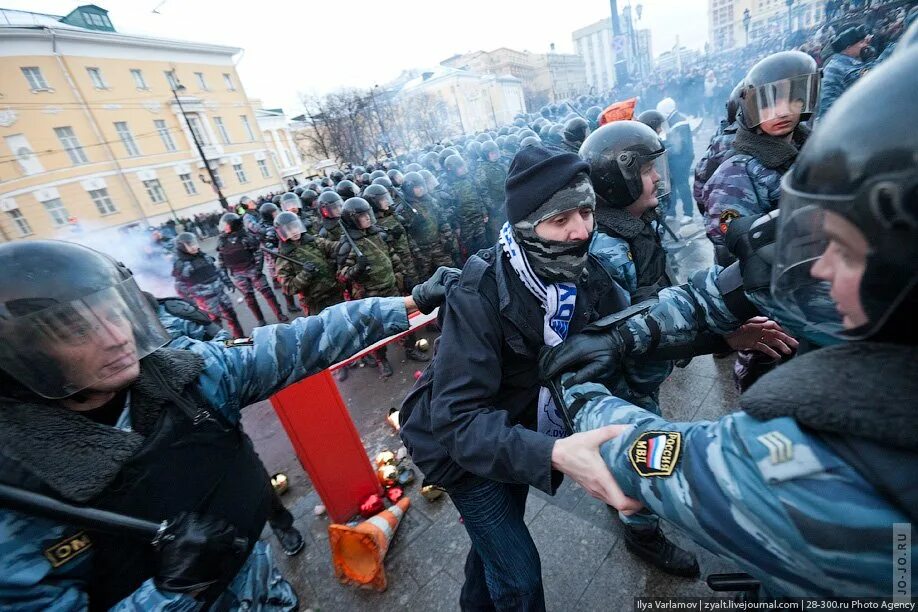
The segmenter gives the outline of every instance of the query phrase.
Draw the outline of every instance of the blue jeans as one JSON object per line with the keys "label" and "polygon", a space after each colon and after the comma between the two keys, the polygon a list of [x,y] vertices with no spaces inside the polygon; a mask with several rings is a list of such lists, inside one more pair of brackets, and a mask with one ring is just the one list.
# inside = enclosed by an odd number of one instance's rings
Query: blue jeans
{"label": "blue jeans", "polygon": [[465,483],[448,492],[461,517],[472,544],[465,566],[465,580],[460,597],[461,610],[523,610],[544,611],[545,607],[540,558],[524,520],[525,505],[529,486],[522,484],[510,484],[476,478],[473,482]]}

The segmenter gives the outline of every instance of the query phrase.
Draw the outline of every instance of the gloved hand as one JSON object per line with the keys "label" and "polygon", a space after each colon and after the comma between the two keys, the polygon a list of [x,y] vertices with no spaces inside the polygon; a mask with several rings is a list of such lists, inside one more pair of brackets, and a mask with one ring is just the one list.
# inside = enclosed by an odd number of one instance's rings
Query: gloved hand
{"label": "gloved hand", "polygon": [[411,295],[419,311],[425,314],[428,314],[441,305],[445,300],[448,284],[458,279],[461,274],[461,269],[440,266],[428,280],[415,286],[412,290]]}
{"label": "gloved hand", "polygon": [[591,332],[585,329],[582,333],[570,337],[562,343],[552,347],[544,347],[540,352],[539,360],[540,380],[547,383],[566,372],[573,372],[573,376],[564,379],[567,387],[586,382],[596,382],[607,378],[619,369],[622,359],[627,355],[629,345],[617,328],[607,328]]}
{"label": "gloved hand", "polygon": [[355,265],[352,267],[353,275],[358,275],[368,270],[368,261],[365,255],[357,255]]}
{"label": "gloved hand", "polygon": [[393,241],[394,240],[398,240],[404,233],[404,228],[399,224],[397,224],[392,227],[388,229],[388,231]]}
{"label": "gloved hand", "polygon": [[180,513],[153,542],[158,555],[158,567],[154,580],[156,587],[164,591],[196,594],[224,577],[234,557],[244,552],[235,541],[235,529],[227,522],[215,517],[203,516],[192,513]]}
{"label": "gloved hand", "polygon": [[744,290],[752,292],[770,286],[772,267],[775,255],[777,223],[779,208],[766,214],[739,218],[730,223],[725,238],[727,248],[738,259],[743,279]]}
{"label": "gloved hand", "polygon": [[314,276],[320,270],[318,265],[314,262],[309,261],[304,263],[302,267],[304,272],[310,277]]}

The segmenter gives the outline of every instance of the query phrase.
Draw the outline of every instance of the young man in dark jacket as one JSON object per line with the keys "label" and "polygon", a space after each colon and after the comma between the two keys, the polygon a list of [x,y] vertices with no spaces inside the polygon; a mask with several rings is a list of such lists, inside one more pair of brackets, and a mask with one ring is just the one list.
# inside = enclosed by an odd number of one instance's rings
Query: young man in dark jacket
{"label": "young man in dark jacket", "polygon": [[[499,244],[470,257],[441,314],[443,331],[435,358],[403,404],[401,415],[401,437],[429,483],[443,486],[462,515],[472,543],[460,603],[463,609],[545,609],[539,556],[523,518],[530,485],[552,495],[566,472],[593,494],[602,495],[607,482],[580,479],[583,462],[566,451],[579,440],[568,438],[547,390],[539,387],[537,360],[540,348],[553,344],[598,318],[625,308],[629,299],[588,252],[593,229],[594,192],[588,178],[589,166],[573,153],[554,153],[540,147],[528,147],[515,156],[507,183],[508,223],[503,226]],[[604,432],[589,432],[598,448]]]}

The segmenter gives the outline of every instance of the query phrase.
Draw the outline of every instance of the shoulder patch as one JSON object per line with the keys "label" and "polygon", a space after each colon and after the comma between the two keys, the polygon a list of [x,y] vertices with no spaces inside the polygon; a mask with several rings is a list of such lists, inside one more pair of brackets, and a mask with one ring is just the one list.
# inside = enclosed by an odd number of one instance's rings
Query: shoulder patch
{"label": "shoulder patch", "polygon": [[250,337],[244,337],[242,338],[234,338],[223,340],[224,346],[227,348],[231,348],[249,346],[254,346],[254,340]]}
{"label": "shoulder patch", "polygon": [[664,477],[672,474],[679,460],[681,451],[681,432],[665,431],[646,431],[639,435],[627,452],[632,465],[637,473],[643,477]]}
{"label": "shoulder patch", "polygon": [[88,550],[92,547],[92,542],[88,534],[84,530],[73,535],[52,545],[44,551],[44,555],[51,564],[53,568],[58,568],[74,559]]}
{"label": "shoulder patch", "polygon": [[735,219],[741,216],[737,210],[733,209],[727,209],[720,213],[719,219],[720,223],[719,228],[722,234],[726,234],[730,222]]}

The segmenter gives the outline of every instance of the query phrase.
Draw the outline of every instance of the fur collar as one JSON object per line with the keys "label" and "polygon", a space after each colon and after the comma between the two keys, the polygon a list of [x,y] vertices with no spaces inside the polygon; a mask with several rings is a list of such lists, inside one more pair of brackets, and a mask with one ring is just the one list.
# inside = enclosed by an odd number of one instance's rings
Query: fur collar
{"label": "fur collar", "polygon": [[742,126],[738,127],[733,146],[735,152],[749,155],[756,158],[767,168],[786,171],[794,161],[801,147],[809,136],[810,129],[799,123],[794,132],[790,143],[783,139],[755,132]]}

